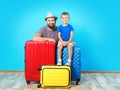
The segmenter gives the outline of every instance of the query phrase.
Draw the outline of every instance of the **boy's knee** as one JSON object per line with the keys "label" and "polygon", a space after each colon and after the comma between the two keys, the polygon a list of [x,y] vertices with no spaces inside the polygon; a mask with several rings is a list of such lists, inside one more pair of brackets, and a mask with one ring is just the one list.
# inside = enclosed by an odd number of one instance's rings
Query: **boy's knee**
{"label": "boy's knee", "polygon": [[59,50],[60,49],[64,48],[63,47],[62,44],[58,45]]}
{"label": "boy's knee", "polygon": [[68,49],[71,50],[72,50],[73,45],[72,47],[72,45],[68,45]]}

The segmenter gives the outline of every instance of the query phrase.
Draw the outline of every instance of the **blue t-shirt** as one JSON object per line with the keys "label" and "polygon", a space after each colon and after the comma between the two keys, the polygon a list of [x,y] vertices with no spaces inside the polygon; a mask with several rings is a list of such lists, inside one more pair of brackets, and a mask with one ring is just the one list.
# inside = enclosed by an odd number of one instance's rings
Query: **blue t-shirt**
{"label": "blue t-shirt", "polygon": [[66,26],[62,26],[61,24],[58,28],[58,32],[62,33],[61,34],[61,37],[63,41],[68,41],[70,37],[70,32],[73,31],[73,27],[69,24]]}

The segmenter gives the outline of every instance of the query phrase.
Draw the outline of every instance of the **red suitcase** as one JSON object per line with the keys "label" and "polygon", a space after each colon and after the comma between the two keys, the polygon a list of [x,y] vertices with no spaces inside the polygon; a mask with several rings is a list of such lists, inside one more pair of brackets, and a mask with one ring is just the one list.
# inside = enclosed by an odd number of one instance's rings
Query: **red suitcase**
{"label": "red suitcase", "polygon": [[40,73],[38,69],[40,66],[45,65],[55,65],[55,42],[49,41],[34,41],[30,40],[26,42],[25,47],[25,77],[27,84],[30,84],[31,81],[38,82],[40,81]]}

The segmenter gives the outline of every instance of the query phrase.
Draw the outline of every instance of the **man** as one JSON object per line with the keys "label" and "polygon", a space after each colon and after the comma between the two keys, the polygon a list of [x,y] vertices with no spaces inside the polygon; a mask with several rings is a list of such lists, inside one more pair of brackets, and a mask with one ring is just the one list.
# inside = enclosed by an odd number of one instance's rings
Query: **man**
{"label": "man", "polygon": [[57,26],[55,25],[56,23],[57,18],[53,13],[49,12],[46,17],[45,19],[47,26],[42,27],[36,34],[33,39],[33,40],[40,41],[45,41],[46,40],[51,41],[58,42],[58,37],[57,30]]}

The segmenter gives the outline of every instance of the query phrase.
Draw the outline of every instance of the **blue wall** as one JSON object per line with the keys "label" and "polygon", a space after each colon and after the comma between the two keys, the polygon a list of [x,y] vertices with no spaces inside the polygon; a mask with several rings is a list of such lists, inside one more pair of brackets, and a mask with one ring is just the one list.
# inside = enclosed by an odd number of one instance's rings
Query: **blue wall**
{"label": "blue wall", "polygon": [[[0,70],[24,70],[24,46],[26,41],[32,39],[35,33],[39,30],[41,26],[46,25],[45,21],[44,20],[45,17],[47,12],[51,11],[55,13],[59,18],[62,11],[67,11],[70,13],[71,17],[70,24],[72,24],[74,28],[74,36],[73,40],[77,43],[77,45],[81,47],[82,54],[81,59],[82,57],[82,70],[85,71],[109,71],[113,72],[116,71],[120,71],[120,5],[120,1],[118,0],[70,0],[72,1],[66,0],[58,0],[60,1],[52,0],[0,0],[0,53]],[[58,18],[57,25],[61,24],[60,18],[59,20]]]}

